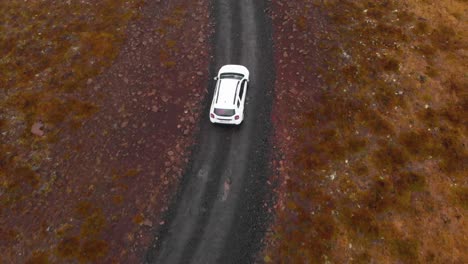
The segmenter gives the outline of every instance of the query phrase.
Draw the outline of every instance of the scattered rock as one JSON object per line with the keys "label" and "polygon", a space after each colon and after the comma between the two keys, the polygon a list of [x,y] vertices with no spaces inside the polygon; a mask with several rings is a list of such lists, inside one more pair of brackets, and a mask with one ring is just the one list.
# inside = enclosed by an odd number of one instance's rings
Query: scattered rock
{"label": "scattered rock", "polygon": [[231,183],[232,183],[230,178],[226,179],[228,180],[225,180],[223,187],[224,187],[224,191],[222,199],[224,202],[227,198],[228,194],[230,190]]}
{"label": "scattered rock", "polygon": [[145,220],[140,224],[144,226],[152,227],[152,221],[151,221],[147,219]]}
{"label": "scattered rock", "polygon": [[43,129],[44,129],[44,125],[41,121],[37,121],[39,122],[34,123],[31,128],[31,133],[37,136],[44,136],[45,133]]}
{"label": "scattered rock", "polygon": [[334,172],[330,175],[329,174],[329,178],[333,181],[336,177],[337,176],[336,171]]}

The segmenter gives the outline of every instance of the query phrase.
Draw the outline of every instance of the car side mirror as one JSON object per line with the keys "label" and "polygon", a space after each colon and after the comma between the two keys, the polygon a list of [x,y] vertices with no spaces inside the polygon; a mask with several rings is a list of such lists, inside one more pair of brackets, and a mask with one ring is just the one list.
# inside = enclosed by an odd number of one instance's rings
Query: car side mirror
{"label": "car side mirror", "polygon": [[217,79],[218,81],[218,77],[216,75],[213,79],[216,81]]}

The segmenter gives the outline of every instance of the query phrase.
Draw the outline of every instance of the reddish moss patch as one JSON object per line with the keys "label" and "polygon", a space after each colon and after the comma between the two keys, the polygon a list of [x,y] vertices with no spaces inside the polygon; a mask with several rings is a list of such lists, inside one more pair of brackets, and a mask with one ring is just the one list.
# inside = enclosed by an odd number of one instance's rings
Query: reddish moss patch
{"label": "reddish moss patch", "polygon": [[79,253],[80,246],[80,242],[78,237],[66,237],[57,245],[56,252],[59,257],[67,259],[74,258],[78,257]]}
{"label": "reddish moss patch", "polygon": [[32,254],[32,255],[26,262],[26,264],[46,264],[50,263],[49,260],[49,256],[48,252],[38,251],[37,251]]}
{"label": "reddish moss patch", "polygon": [[1,247],[5,247],[8,246],[17,241],[18,236],[18,232],[12,229],[7,229],[3,227],[0,227],[0,237],[2,237],[2,240],[0,240],[0,245]]}
{"label": "reddish moss patch", "polygon": [[82,224],[81,227],[81,235],[84,237],[95,237],[101,234],[101,233],[106,225],[106,221],[105,217],[102,212],[102,210],[97,210],[97,211],[92,214],[92,215],[88,216]]}
{"label": "reddish moss patch", "polygon": [[22,166],[15,169],[12,176],[14,177],[13,185],[16,186],[23,184],[26,184],[32,187],[37,187],[37,186],[39,182],[39,177],[31,168],[26,166]]}
{"label": "reddish moss patch", "polygon": [[124,177],[134,177],[139,174],[140,171],[136,169],[131,169],[129,170],[125,173]]}
{"label": "reddish moss patch", "polygon": [[107,253],[109,249],[109,247],[106,241],[101,240],[96,240],[92,239],[92,240],[85,240],[81,246],[79,254],[79,260],[83,262],[95,262],[107,255]]}
{"label": "reddish moss patch", "polygon": [[6,120],[1,118],[0,119],[0,131],[1,131],[5,128],[6,128],[8,124]]}
{"label": "reddish moss patch", "polygon": [[78,218],[83,219],[99,212],[99,209],[93,204],[89,201],[82,201],[78,203],[75,210],[75,213]]}
{"label": "reddish moss patch", "polygon": [[144,217],[140,214],[138,214],[134,216],[132,221],[136,224],[140,224],[144,221]]}

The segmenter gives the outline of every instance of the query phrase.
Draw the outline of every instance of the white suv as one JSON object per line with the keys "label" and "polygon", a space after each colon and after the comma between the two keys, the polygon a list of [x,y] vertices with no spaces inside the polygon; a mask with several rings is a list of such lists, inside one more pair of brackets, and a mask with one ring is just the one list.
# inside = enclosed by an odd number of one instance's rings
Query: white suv
{"label": "white suv", "polygon": [[210,120],[212,123],[233,124],[238,125],[244,120],[244,107],[249,79],[249,72],[247,68],[241,65],[225,65],[219,70],[218,75],[214,78],[217,80],[214,94],[210,110]]}

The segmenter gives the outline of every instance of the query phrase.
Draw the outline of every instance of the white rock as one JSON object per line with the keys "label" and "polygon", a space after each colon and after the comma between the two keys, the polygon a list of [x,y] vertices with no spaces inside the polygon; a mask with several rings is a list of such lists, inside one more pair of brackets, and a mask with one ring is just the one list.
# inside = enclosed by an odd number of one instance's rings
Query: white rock
{"label": "white rock", "polygon": [[44,127],[44,125],[41,121],[37,121],[39,122],[34,123],[31,128],[31,133],[38,136],[44,136],[45,132],[43,131]]}

